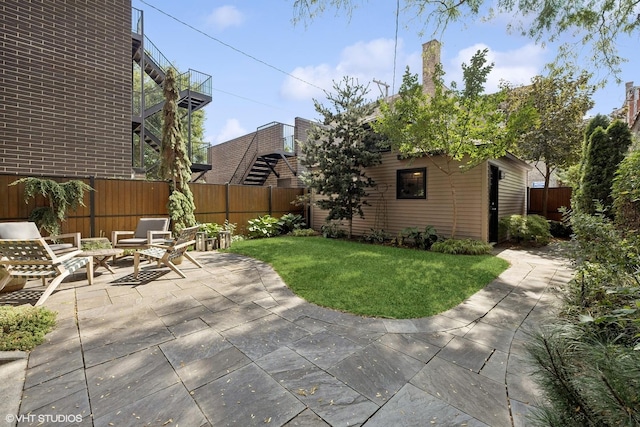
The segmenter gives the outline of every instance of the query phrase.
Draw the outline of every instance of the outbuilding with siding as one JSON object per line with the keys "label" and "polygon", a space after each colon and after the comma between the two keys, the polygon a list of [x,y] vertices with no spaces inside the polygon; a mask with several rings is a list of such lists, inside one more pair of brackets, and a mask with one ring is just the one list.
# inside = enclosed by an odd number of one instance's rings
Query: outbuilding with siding
{"label": "outbuilding with siding", "polygon": [[[451,238],[454,222],[452,193],[449,176],[442,171],[447,161],[446,156],[435,156],[401,160],[394,152],[384,152],[380,165],[366,169],[366,174],[376,182],[376,187],[370,189],[366,199],[369,205],[364,207],[364,218],[353,217],[353,235],[362,235],[381,230],[395,236],[408,226],[423,229],[428,225],[435,227],[438,233]],[[484,161],[472,168],[462,172],[462,163],[456,162],[450,170],[457,170],[452,175],[456,194],[457,216],[455,238],[470,238],[493,242],[498,241],[498,222],[500,218],[514,214],[526,215],[527,199],[527,173],[531,167],[510,153],[500,158]],[[326,221],[327,213],[312,203],[310,223],[318,231]],[[313,194],[311,199],[317,201],[318,195]]]}

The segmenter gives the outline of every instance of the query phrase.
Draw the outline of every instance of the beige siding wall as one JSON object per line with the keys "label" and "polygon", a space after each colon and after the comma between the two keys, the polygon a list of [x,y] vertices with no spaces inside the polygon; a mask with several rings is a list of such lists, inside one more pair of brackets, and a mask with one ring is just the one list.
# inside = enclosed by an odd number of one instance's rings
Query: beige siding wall
{"label": "beige siding wall", "polygon": [[[368,200],[371,205],[364,208],[365,219],[354,218],[353,231],[356,236],[368,233],[373,229],[383,229],[395,236],[405,227],[416,227],[423,228],[428,225],[434,226],[439,234],[451,236],[453,212],[451,188],[448,176],[444,173],[429,159],[423,158],[412,161],[398,160],[395,153],[384,153],[382,164],[370,169],[369,174],[378,184],[376,188],[371,190]],[[456,237],[483,239],[487,239],[487,165],[484,163],[462,174],[457,172],[452,175],[457,197],[457,224]],[[419,168],[427,167],[427,199],[396,199],[396,170],[401,169]],[[325,221],[326,213],[313,205],[312,210],[312,227],[318,231]],[[447,168],[444,157],[433,158],[440,167]],[[450,166],[451,170],[457,170],[459,164],[454,162]]]}
{"label": "beige siding wall", "polygon": [[499,196],[498,205],[499,219],[510,215],[517,214],[524,215],[526,212],[527,201],[526,200],[527,191],[525,183],[527,182],[527,170],[517,162],[506,158],[502,158],[498,160],[492,160],[491,163],[499,167],[499,169],[505,173],[504,179],[499,181]]}

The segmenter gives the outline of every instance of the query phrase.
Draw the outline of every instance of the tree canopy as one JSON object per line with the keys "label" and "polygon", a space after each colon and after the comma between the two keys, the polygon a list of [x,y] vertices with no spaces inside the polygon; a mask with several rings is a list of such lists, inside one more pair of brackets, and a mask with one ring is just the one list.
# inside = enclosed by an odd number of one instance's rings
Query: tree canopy
{"label": "tree canopy", "polygon": [[[508,29],[529,37],[542,44],[559,41],[566,35],[570,41],[564,44],[559,53],[560,58],[565,58],[578,50],[576,41],[591,48],[591,56],[592,64],[597,67],[603,66],[618,77],[624,59],[618,55],[617,43],[624,37],[637,35],[640,25],[637,9],[638,0],[582,0],[560,1],[538,0],[402,0],[402,11],[413,19],[420,19],[421,33],[429,27],[433,35],[442,31],[452,22],[464,20],[491,19],[496,16],[507,16],[511,18]],[[361,4],[353,0],[294,0],[294,22],[313,20],[329,9],[335,9],[351,15]]]}
{"label": "tree canopy", "polygon": [[[505,154],[513,136],[507,123],[507,117],[499,107],[503,96],[502,93],[487,95],[483,93],[486,79],[493,66],[486,61],[487,49],[476,52],[468,65],[463,63],[463,87],[459,89],[454,82],[449,89],[444,85],[444,73],[440,64],[437,64],[433,76],[434,94],[428,94],[424,92],[416,74],[411,74],[408,67],[404,75],[398,98],[389,102],[382,100],[380,106],[380,116],[374,124],[374,129],[387,138],[393,147],[406,157],[425,156],[432,161],[433,165],[448,177],[452,196],[453,223],[451,236],[455,237],[457,221],[456,189],[453,176],[466,170],[489,158],[498,158]],[[434,161],[436,157],[443,156],[445,162]]]}
{"label": "tree canopy", "polygon": [[352,236],[352,220],[355,215],[364,216],[363,207],[366,203],[367,189],[374,186],[375,182],[366,175],[365,168],[380,163],[381,156],[375,138],[371,138],[371,131],[366,124],[374,111],[375,105],[367,101],[366,96],[368,89],[351,78],[345,77],[341,83],[334,83],[335,94],[327,92],[327,99],[332,104],[329,108],[314,100],[315,110],[323,116],[322,124],[313,126],[308,135],[307,142],[301,144],[303,156],[302,162],[309,170],[302,176],[305,183],[323,197],[315,203],[321,208],[328,210],[327,221],[347,219],[349,225],[348,236]]}
{"label": "tree canopy", "polygon": [[579,160],[582,140],[583,117],[593,106],[592,96],[594,87],[588,84],[589,76],[585,71],[576,77],[572,73],[564,74],[555,69],[548,76],[535,76],[529,86],[509,88],[505,108],[511,113],[528,118],[519,123],[519,132],[514,150],[521,158],[533,162],[545,179],[542,215],[546,217],[549,184],[551,175],[559,168],[567,168]]}
{"label": "tree canopy", "polygon": [[579,190],[576,195],[576,206],[581,212],[593,214],[597,211],[594,201],[598,201],[607,209],[613,205],[612,186],[617,169],[624,158],[631,143],[631,133],[626,123],[615,119],[606,129],[597,126],[590,136],[585,158]]}

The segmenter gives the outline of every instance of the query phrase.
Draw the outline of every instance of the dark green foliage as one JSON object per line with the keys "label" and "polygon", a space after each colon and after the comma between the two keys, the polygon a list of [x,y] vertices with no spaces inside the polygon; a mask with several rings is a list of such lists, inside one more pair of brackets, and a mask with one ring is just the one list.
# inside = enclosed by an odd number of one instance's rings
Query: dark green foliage
{"label": "dark green foliage", "polygon": [[442,239],[437,233],[436,229],[433,226],[427,225],[423,231],[415,227],[407,227],[402,230],[398,239],[400,244],[405,244],[420,249],[429,250],[435,242],[436,242]]}
{"label": "dark green foliage", "polygon": [[547,245],[551,238],[550,227],[549,223],[544,217],[537,215],[530,215],[526,216],[518,215],[512,215],[510,216],[501,218],[499,222],[499,229],[500,235],[509,241],[533,245],[542,246]]}
{"label": "dark green foliage", "polygon": [[603,129],[607,129],[611,123],[611,122],[608,116],[602,114],[598,114],[591,119],[590,119],[584,131],[584,138],[583,155],[586,154],[587,149],[589,140],[594,131],[599,127]]}
{"label": "dark green foliage", "polygon": [[477,240],[469,239],[446,239],[446,240],[434,243],[431,247],[431,251],[436,252],[454,255],[477,255],[490,254],[493,248],[491,244]]}
{"label": "dark green foliage", "polygon": [[321,232],[322,236],[326,238],[339,239],[346,237],[346,233],[337,223],[333,222],[327,222],[321,226]]}
{"label": "dark green foliage", "polygon": [[369,233],[364,234],[361,239],[363,242],[380,244],[383,243],[390,238],[390,234],[382,230],[371,229]]}
{"label": "dark green foliage", "polygon": [[635,426],[640,424],[640,306],[640,242],[636,236],[622,233],[604,214],[591,215],[574,212],[571,219],[574,233],[572,254],[576,267],[575,277],[565,291],[565,302],[559,323],[544,328],[531,340],[530,352],[538,368],[536,376],[549,401],[537,413],[537,424],[547,426]]}
{"label": "dark green foliage", "polygon": [[31,350],[43,342],[45,336],[55,325],[56,313],[41,307],[19,306],[21,307],[2,306],[0,309],[0,351],[20,350],[25,351]]}
{"label": "dark green foliage", "polygon": [[75,211],[79,207],[84,205],[83,200],[85,191],[93,191],[93,188],[79,180],[75,180],[59,183],[53,180],[44,178],[29,177],[16,180],[10,185],[24,184],[24,196],[27,203],[36,197],[41,196],[47,199],[48,206],[37,207],[30,213],[29,220],[35,222],[41,230],[45,231],[52,235],[60,234],[60,223],[65,220],[69,210]]}
{"label": "dark green foliage", "polygon": [[301,145],[304,156],[301,161],[308,170],[302,178],[309,187],[323,197],[315,202],[320,208],[328,211],[326,220],[347,220],[349,238],[352,231],[352,220],[354,216],[364,217],[362,206],[368,204],[365,199],[368,194],[367,189],[375,186],[375,182],[366,175],[365,168],[379,164],[382,158],[375,139],[369,137],[371,132],[365,124],[373,112],[374,104],[365,99],[368,89],[345,77],[343,84],[333,84],[337,94],[327,94],[327,99],[332,103],[332,109],[325,107],[314,100],[316,111],[323,116],[322,124],[314,126],[309,132],[307,142]]}
{"label": "dark green foliage", "polygon": [[613,206],[613,210],[616,222],[620,226],[636,232],[640,232],[640,151],[635,151],[621,162],[613,182],[612,190]]}
{"label": "dark green foliage", "polygon": [[631,235],[626,236],[607,218],[602,215],[592,216],[584,214],[575,214],[572,220],[575,244],[574,255],[577,265],[575,279],[568,295],[570,305],[581,308],[582,320],[592,319],[600,329],[600,333],[605,333],[618,340],[620,344],[625,343],[630,346],[640,345],[640,306],[635,302],[640,300],[640,242],[637,236]]}
{"label": "dark green foliage", "polygon": [[576,198],[576,207],[582,212],[592,214],[596,213],[596,203],[600,202],[607,208],[611,206],[613,202],[611,194],[614,176],[619,164],[623,159],[626,152],[631,143],[631,134],[626,124],[620,121],[613,121],[606,130],[600,127],[596,128],[590,136],[584,161],[584,166],[578,194]]}
{"label": "dark green foliage", "polygon": [[561,238],[569,238],[572,234],[572,230],[570,225],[560,221],[549,220],[550,234],[554,237]]}
{"label": "dark green foliage", "polygon": [[640,352],[620,346],[616,343],[602,338],[590,330],[563,323],[547,327],[534,335],[528,346],[529,352],[541,370],[536,371],[535,375],[553,404],[542,404],[535,413],[538,425],[571,427],[594,426],[636,426],[640,424]]}
{"label": "dark green foliage", "polygon": [[306,226],[304,218],[298,214],[288,213],[280,217],[278,221],[278,225],[280,234],[287,234],[295,230],[300,229]]}

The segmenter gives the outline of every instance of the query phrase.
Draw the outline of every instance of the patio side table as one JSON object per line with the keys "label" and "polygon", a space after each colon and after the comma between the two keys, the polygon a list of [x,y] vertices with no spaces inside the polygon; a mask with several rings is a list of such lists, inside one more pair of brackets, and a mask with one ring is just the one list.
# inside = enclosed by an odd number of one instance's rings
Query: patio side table
{"label": "patio side table", "polygon": [[108,248],[106,249],[93,249],[85,250],[78,256],[91,256],[93,260],[94,264],[94,272],[101,266],[105,268],[113,274],[114,272],[111,268],[107,263],[107,261],[109,258],[117,256],[123,254],[124,250],[122,249],[116,249]]}

